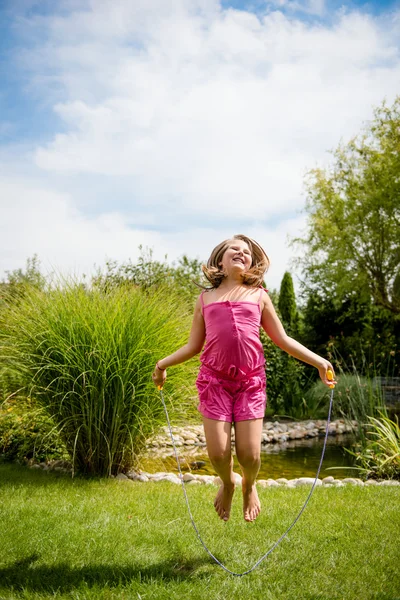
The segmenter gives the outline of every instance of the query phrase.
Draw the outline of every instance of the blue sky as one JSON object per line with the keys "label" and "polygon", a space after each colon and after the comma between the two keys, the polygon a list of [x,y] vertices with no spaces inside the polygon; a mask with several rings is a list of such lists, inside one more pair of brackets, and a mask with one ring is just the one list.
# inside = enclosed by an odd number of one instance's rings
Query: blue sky
{"label": "blue sky", "polygon": [[27,258],[37,253],[45,271],[87,273],[110,257],[121,262],[137,256],[139,243],[153,248],[156,256],[174,259],[183,254],[204,259],[218,242],[234,233],[244,232],[261,242],[272,259],[268,285],[275,288],[297,252],[287,244],[288,236],[300,235],[305,226],[304,173],[316,166],[328,166],[332,158],[328,152],[358,133],[384,98],[390,103],[400,91],[400,2],[344,2],[317,0],[234,1],[202,0],[60,0],[56,3],[42,0],[4,0],[0,4],[0,244],[0,279],[7,270],[23,267]]}

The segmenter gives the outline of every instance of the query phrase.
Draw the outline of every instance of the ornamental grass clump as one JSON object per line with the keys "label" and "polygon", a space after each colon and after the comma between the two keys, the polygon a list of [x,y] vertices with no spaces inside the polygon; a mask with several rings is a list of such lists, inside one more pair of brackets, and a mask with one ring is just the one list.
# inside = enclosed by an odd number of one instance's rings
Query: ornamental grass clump
{"label": "ornamental grass clump", "polygon": [[356,452],[351,452],[356,458],[361,473],[367,478],[396,479],[400,479],[400,429],[397,415],[393,421],[386,414],[380,413],[379,418],[371,417],[368,418],[368,427],[366,438],[359,448]]}
{"label": "ornamental grass clump", "polygon": [[[164,422],[164,415],[158,392],[151,381],[151,374],[157,359],[170,353],[187,341],[190,317],[171,289],[146,292],[137,287],[118,287],[108,292],[97,289],[90,290],[78,283],[68,282],[47,291],[29,289],[22,300],[2,311],[0,327],[0,359],[17,371],[27,396],[32,396],[54,421],[58,432],[73,461],[74,469],[87,474],[106,475],[115,474],[134,465],[146,439]],[[194,392],[185,382],[194,380],[190,375],[190,365],[170,369],[167,398],[173,419],[186,418],[194,409],[192,399]]]}

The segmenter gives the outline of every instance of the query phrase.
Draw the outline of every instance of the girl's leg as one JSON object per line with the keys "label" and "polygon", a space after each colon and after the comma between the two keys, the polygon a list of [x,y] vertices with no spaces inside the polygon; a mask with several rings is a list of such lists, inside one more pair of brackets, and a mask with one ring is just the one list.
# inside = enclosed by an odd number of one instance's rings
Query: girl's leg
{"label": "girl's leg", "polygon": [[231,423],[223,421],[215,420],[203,417],[203,422],[208,454],[211,462],[215,470],[221,479],[222,483],[215,500],[214,505],[217,512],[221,519],[226,521],[229,519],[233,494],[235,488],[233,470],[233,461],[231,451]]}
{"label": "girl's leg", "polygon": [[243,475],[242,480],[243,504],[244,520],[251,521],[255,520],[260,512],[261,508],[255,484],[256,479],[260,466],[260,454],[263,419],[255,419],[253,420],[239,421],[235,423],[235,441],[237,458],[242,470]]}

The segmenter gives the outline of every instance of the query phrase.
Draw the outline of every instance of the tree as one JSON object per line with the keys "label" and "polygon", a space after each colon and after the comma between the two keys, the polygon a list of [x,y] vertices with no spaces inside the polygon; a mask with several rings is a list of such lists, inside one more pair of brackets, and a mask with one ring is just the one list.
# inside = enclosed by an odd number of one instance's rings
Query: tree
{"label": "tree", "polygon": [[278,307],[285,327],[287,328],[289,332],[292,332],[296,322],[296,313],[297,315],[295,294],[292,276],[289,272],[285,272],[280,287]]}
{"label": "tree", "polygon": [[374,119],[359,137],[352,139],[346,146],[342,145],[334,152],[335,164],[329,169],[313,169],[308,173],[307,184],[308,197],[307,201],[308,223],[306,237],[294,241],[305,247],[305,255],[299,261],[305,271],[305,284],[308,289],[318,290],[323,296],[333,298],[340,302],[360,294],[369,295],[374,303],[396,315],[400,313],[400,95],[391,107],[387,107],[385,102],[374,111]]}

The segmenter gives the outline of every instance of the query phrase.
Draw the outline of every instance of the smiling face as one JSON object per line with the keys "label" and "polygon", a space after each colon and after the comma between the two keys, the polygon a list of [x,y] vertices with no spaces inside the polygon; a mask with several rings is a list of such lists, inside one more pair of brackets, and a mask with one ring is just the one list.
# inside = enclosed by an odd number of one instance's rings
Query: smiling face
{"label": "smiling face", "polygon": [[213,250],[206,264],[202,266],[203,273],[214,289],[219,287],[222,282],[228,277],[232,278],[243,284],[258,287],[263,286],[264,275],[268,268],[269,264],[269,259],[262,247],[254,240],[242,234],[238,234],[229,239],[225,240],[216,246]]}
{"label": "smiling face", "polygon": [[223,255],[222,259],[219,264],[219,266],[226,275],[233,274],[243,273],[249,270],[252,265],[252,256],[251,251],[247,243],[240,239],[233,239],[228,242],[228,246]]}

